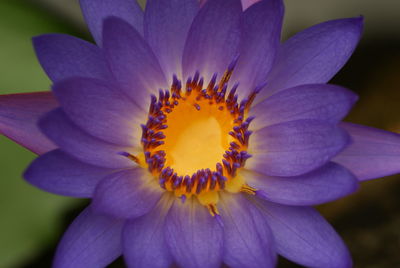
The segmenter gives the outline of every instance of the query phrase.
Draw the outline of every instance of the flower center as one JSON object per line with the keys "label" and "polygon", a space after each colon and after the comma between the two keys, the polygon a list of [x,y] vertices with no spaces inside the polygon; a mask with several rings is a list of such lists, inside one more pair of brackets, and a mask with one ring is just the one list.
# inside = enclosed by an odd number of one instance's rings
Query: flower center
{"label": "flower center", "polygon": [[245,184],[244,179],[236,176],[238,169],[244,166],[247,159],[251,157],[247,152],[248,143],[251,133],[248,129],[253,118],[246,118],[248,110],[258,91],[254,90],[247,98],[238,103],[238,97],[236,93],[237,84],[228,91],[228,83],[234,67],[229,67],[218,83],[215,74],[207,86],[203,88],[203,80],[197,72],[193,78],[189,78],[183,91],[181,83],[175,76],[170,90],[160,90],[158,98],[152,94],[147,123],[142,126],[142,142],[144,154],[143,160],[133,156],[129,156],[143,166],[148,168],[163,189],[172,192],[183,200],[194,195],[204,205],[208,207],[212,216],[218,213],[215,205],[218,201],[218,192],[223,190],[231,192],[243,192],[254,194],[255,190]]}

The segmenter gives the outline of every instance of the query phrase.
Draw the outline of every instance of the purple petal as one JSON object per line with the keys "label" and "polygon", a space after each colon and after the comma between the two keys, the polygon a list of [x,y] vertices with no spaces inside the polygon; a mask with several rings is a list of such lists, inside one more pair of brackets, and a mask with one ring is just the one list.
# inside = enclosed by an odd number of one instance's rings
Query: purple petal
{"label": "purple petal", "polygon": [[137,31],[124,21],[116,18],[107,18],[104,23],[104,49],[112,70],[122,89],[137,105],[147,112],[150,101],[150,94],[156,92],[160,89],[168,88],[167,82],[156,57],[150,47]]}
{"label": "purple petal", "polygon": [[207,209],[199,203],[194,198],[190,198],[183,204],[179,200],[175,201],[167,217],[165,225],[165,237],[171,253],[179,266],[187,268],[201,268],[199,267],[217,268],[221,266],[223,245],[222,244],[222,228],[217,219],[211,216]]}
{"label": "purple petal", "polygon": [[135,0],[80,0],[81,7],[84,17],[93,36],[97,43],[97,44],[101,45],[103,41],[102,36],[102,32],[103,24],[104,20],[108,17],[114,16],[124,20],[137,30],[141,35],[143,32],[143,12],[141,8]]}
{"label": "purple petal", "polygon": [[155,268],[167,268],[171,266],[172,262],[172,257],[164,239],[164,225],[165,219],[172,202],[171,197],[166,195],[153,210],[144,216],[128,222],[126,224],[123,231],[123,252],[125,261],[129,267],[144,268],[150,267]]}
{"label": "purple petal", "polygon": [[129,148],[114,145],[95,138],[87,134],[71,122],[66,116],[62,109],[57,109],[50,112],[41,119],[39,123],[40,127],[44,134],[62,149],[63,151],[81,161],[90,164],[102,167],[113,168],[124,168],[136,166],[136,164],[127,158],[119,154],[121,152],[127,152]]}
{"label": "purple petal", "polygon": [[173,74],[181,75],[181,66],[184,44],[191,24],[199,8],[198,0],[188,0],[184,1],[178,0],[150,0],[146,3],[144,30],[144,35],[149,44],[159,59],[161,66],[168,79],[172,79]]}
{"label": "purple petal", "polygon": [[249,185],[259,190],[257,194],[261,197],[274,202],[289,205],[298,205],[302,206],[309,205],[316,205],[332,201],[350,194],[357,190],[358,186],[358,179],[346,169],[339,165],[331,162],[318,169],[303,175],[292,177],[273,177],[248,170],[240,170],[241,174],[245,179]]}
{"label": "purple petal", "polygon": [[343,123],[339,125],[348,131],[353,141],[346,149],[332,160],[344,166],[357,176],[358,180],[367,180],[395,174],[400,172],[400,136],[399,134],[364,126],[348,123]]}
{"label": "purple petal", "polygon": [[141,123],[145,122],[146,113],[133,103],[122,93],[118,91],[118,85],[104,81],[90,78],[76,77],[56,83],[53,87],[53,91],[60,103],[67,116],[78,126],[92,135],[96,137],[115,144],[130,146],[138,146],[139,144],[142,132],[140,126]]}
{"label": "purple petal", "polygon": [[75,37],[63,34],[48,34],[35,37],[33,39],[33,43],[37,57],[43,68],[49,77],[54,82],[56,82],[66,78],[77,76],[89,77],[107,80],[113,78],[108,67],[101,49],[94,45],[88,42]]}
{"label": "purple petal", "polygon": [[56,194],[77,197],[91,197],[97,184],[103,177],[112,172],[112,169],[103,168],[90,165],[79,161],[64,153],[60,150],[53,150],[35,159],[25,172],[24,177],[28,182],[41,189]]}
{"label": "purple petal", "polygon": [[339,153],[349,142],[349,137],[345,131],[338,127],[318,120],[300,120],[287,122],[266,127],[254,132],[251,138],[254,139],[250,142],[249,153],[253,156],[246,163],[246,168],[271,176],[294,176],[304,174],[313,170],[327,163],[333,157]]}
{"label": "purple petal", "polygon": [[54,268],[88,268],[105,267],[122,254],[121,243],[121,237],[123,221],[99,215],[93,213],[89,207],[84,210],[74,221],[70,226],[64,235],[57,249],[53,265]]}
{"label": "purple petal", "polygon": [[223,0],[213,0],[206,3],[197,14],[189,31],[184,50],[182,63],[183,73],[183,78],[193,75],[198,70],[201,75],[205,77],[205,81],[211,78],[216,71],[221,77],[233,59],[237,56],[240,38],[240,18],[242,10],[240,0],[233,0],[229,1]]}
{"label": "purple petal", "polygon": [[241,0],[243,8],[243,10],[245,10],[254,4],[262,0]]}
{"label": "purple petal", "polygon": [[132,169],[124,170],[111,174],[103,179],[96,188],[92,206],[97,211],[120,218],[137,218],[149,212],[156,204],[160,198],[163,191],[160,186],[156,183],[154,178],[148,170],[140,167]]}
{"label": "purple petal", "polygon": [[283,44],[277,57],[276,61],[267,81],[267,86],[260,94],[259,99],[261,100],[279,90],[292,87],[303,84],[325,83],[331,79],[342,67],[347,61],[353,52],[360,38],[363,24],[363,20],[360,16],[359,18],[342,19],[325,22],[309,28],[297,34],[288,40]]}
{"label": "purple petal", "polygon": [[[262,0],[241,0],[243,8],[244,11],[246,9],[255,3],[259,2],[260,1]],[[200,1],[200,5],[202,6],[208,1],[206,0],[198,0]]]}
{"label": "purple petal", "polygon": [[337,123],[344,118],[358,98],[356,94],[344,88],[335,85],[319,84],[311,84],[309,85],[302,85],[282,91],[266,99],[252,108],[250,114],[256,117],[252,124],[256,129],[283,122],[304,119],[311,119],[322,120],[331,123]]}
{"label": "purple petal", "polygon": [[240,268],[275,267],[276,259],[276,255],[274,243],[270,228],[261,213],[241,195],[232,195],[224,194],[221,204],[221,217],[223,221],[224,229],[224,263],[233,268]]}
{"label": "purple petal", "polygon": [[41,133],[37,126],[37,123],[40,117],[47,112],[58,106],[58,104],[51,92],[38,92],[34,93],[16,94],[4,95],[0,95],[0,134],[2,134],[35,153],[39,155],[57,148],[53,143]]}
{"label": "purple petal", "polygon": [[306,207],[297,207],[285,206],[272,203],[257,198],[254,202],[260,208],[272,231],[277,248],[278,253],[284,257],[290,260],[306,267],[343,268],[348,268],[352,267],[352,261],[348,250],[342,240],[333,229],[316,210]]}
{"label": "purple petal", "polygon": [[240,57],[232,77],[232,81],[238,81],[242,90],[248,93],[261,83],[265,81],[271,67],[280,43],[280,37],[282,25],[284,9],[282,0],[270,0],[268,1],[261,1],[255,4],[245,11],[243,15],[242,29],[242,33],[240,48]]}

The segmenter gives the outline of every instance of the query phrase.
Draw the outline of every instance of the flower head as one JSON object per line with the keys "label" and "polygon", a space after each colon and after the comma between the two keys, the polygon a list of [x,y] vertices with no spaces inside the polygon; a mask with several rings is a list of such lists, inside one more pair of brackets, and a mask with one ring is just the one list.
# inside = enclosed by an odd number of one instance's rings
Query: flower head
{"label": "flower head", "polygon": [[[52,90],[56,101],[44,102],[43,95],[7,96],[0,100],[7,104],[0,115],[10,113],[17,119],[27,111],[20,107],[36,107],[23,125],[13,125],[13,116],[2,129],[5,134],[41,154],[26,171],[25,178],[31,183],[47,191],[68,196],[93,198],[92,203],[74,222],[64,236],[55,258],[55,267],[103,267],[122,254],[129,267],[169,267],[173,262],[182,267],[219,267],[224,263],[231,267],[275,267],[277,253],[301,265],[317,267],[351,267],[351,258],[343,242],[330,226],[311,206],[334,200],[356,191],[359,181],[399,172],[399,150],[381,146],[382,140],[389,139],[399,148],[400,137],[395,134],[340,122],[358,98],[355,94],[339,86],[325,84],[348,59],[361,36],[362,17],[329,21],[309,28],[281,44],[280,37],[283,15],[283,4],[281,0],[243,1],[244,11],[239,0],[208,0],[201,4],[196,0],[149,0],[144,13],[134,0],[81,0],[82,10],[98,46],[70,36],[53,34],[34,38],[34,44],[40,63],[54,83]],[[40,135],[31,138],[27,133],[36,134],[34,120],[47,111],[38,124],[47,139]],[[389,150],[394,150],[390,157],[382,158]],[[367,165],[372,161],[381,163],[375,167]],[[42,146],[31,146],[41,140]]]}

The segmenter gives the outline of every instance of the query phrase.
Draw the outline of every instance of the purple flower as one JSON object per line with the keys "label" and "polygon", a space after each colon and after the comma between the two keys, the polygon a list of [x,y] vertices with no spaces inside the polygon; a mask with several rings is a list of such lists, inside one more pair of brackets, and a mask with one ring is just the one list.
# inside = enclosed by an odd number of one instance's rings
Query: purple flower
{"label": "purple flower", "polygon": [[81,0],[83,13],[97,45],[66,35],[53,34],[34,37],[34,45],[39,61],[54,83],[52,92],[0,96],[0,129],[3,134],[40,155],[26,171],[25,178],[34,185],[46,191],[67,196],[93,198],[92,203],[71,225],[60,243],[54,262],[55,267],[104,267],[122,254],[129,267],[168,267],[174,263],[182,267],[219,267],[224,263],[230,267],[275,267],[277,254],[302,265],[314,267],[352,267],[351,257],[345,245],[333,229],[311,206],[334,200],[354,192],[361,181],[400,172],[400,138],[397,134],[358,125],[340,122],[358,98],[355,94],[339,86],[326,84],[347,61],[359,40],[362,28],[362,17],[328,21],[304,30],[283,43],[280,39],[284,5],[281,0],[244,1],[249,8],[243,11],[240,0],[209,0],[200,7],[198,0],[149,0],[144,13],[134,0]]}

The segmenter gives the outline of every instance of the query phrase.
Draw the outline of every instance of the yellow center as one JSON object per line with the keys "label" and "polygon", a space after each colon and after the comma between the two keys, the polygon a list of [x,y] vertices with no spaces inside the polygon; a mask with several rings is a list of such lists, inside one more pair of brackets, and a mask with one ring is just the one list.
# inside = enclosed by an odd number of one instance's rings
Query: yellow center
{"label": "yellow center", "polygon": [[201,169],[206,169],[215,170],[216,164],[220,162],[225,152],[229,147],[229,143],[234,139],[228,134],[233,126],[233,118],[227,111],[226,107],[223,105],[210,104],[210,100],[204,100],[196,101],[193,97],[189,97],[179,103],[167,117],[168,128],[164,132],[166,137],[164,141],[165,143],[156,149],[163,150],[166,154],[166,161],[165,165],[174,169],[177,174],[183,176],[192,174]]}

